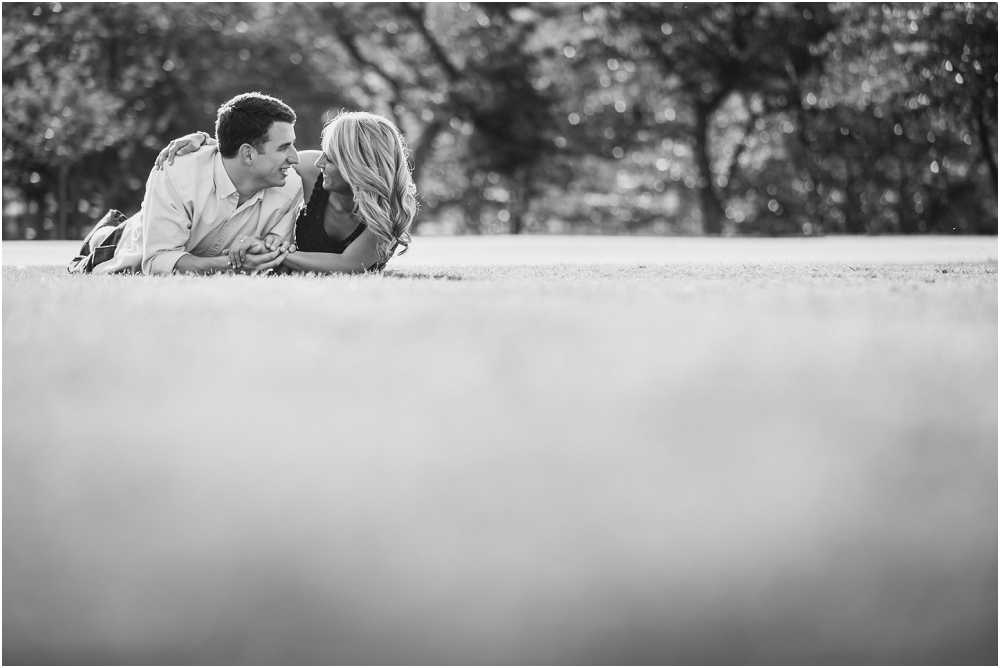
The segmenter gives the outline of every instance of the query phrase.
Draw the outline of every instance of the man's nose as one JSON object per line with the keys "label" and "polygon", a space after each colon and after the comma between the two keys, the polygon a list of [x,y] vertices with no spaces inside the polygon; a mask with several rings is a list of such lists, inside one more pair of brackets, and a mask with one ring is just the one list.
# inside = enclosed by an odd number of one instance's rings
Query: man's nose
{"label": "man's nose", "polygon": [[291,156],[289,162],[294,165],[299,163],[299,159],[297,151],[293,148],[292,148],[291,152]]}

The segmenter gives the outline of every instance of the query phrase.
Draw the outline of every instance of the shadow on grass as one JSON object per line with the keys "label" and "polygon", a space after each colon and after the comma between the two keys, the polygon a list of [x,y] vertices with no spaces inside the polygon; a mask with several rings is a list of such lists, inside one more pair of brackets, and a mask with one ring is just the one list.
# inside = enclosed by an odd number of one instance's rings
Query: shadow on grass
{"label": "shadow on grass", "polygon": [[408,272],[396,270],[387,270],[382,273],[385,278],[404,279],[439,280],[459,281],[464,280],[464,277],[455,274],[440,272],[433,273],[415,272]]}

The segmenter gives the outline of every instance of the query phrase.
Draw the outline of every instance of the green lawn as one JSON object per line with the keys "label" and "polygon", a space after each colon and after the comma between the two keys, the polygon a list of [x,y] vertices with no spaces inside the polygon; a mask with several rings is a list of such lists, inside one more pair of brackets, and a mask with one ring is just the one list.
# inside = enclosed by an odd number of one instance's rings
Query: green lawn
{"label": "green lawn", "polygon": [[62,268],[3,268],[3,663],[626,663],[997,663],[998,324],[997,263],[982,264],[895,266],[856,265],[413,267],[362,277],[69,277]]}

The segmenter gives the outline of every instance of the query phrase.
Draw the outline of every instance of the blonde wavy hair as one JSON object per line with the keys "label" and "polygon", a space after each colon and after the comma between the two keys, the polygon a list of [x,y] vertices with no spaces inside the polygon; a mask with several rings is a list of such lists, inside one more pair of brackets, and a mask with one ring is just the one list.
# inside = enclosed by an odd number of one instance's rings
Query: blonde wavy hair
{"label": "blonde wavy hair", "polygon": [[384,117],[366,112],[342,112],[324,126],[322,134],[322,148],[328,156],[332,155],[342,175],[352,188],[354,199],[353,214],[365,223],[376,239],[377,251],[382,262],[389,260],[396,244],[403,246],[402,254],[406,252],[411,241],[409,230],[417,212],[416,189],[407,160],[408,152],[404,140],[395,125]]}

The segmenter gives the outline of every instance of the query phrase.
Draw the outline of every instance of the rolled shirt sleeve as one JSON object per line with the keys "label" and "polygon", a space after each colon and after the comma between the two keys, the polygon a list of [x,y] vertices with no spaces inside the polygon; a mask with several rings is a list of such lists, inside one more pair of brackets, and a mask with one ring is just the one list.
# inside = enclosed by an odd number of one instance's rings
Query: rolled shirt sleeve
{"label": "rolled shirt sleeve", "polygon": [[153,169],[146,186],[146,194],[143,204],[143,249],[142,272],[148,275],[171,274],[178,259],[187,253],[185,246],[191,234],[192,216],[191,212],[187,211],[182,198],[168,171]]}

